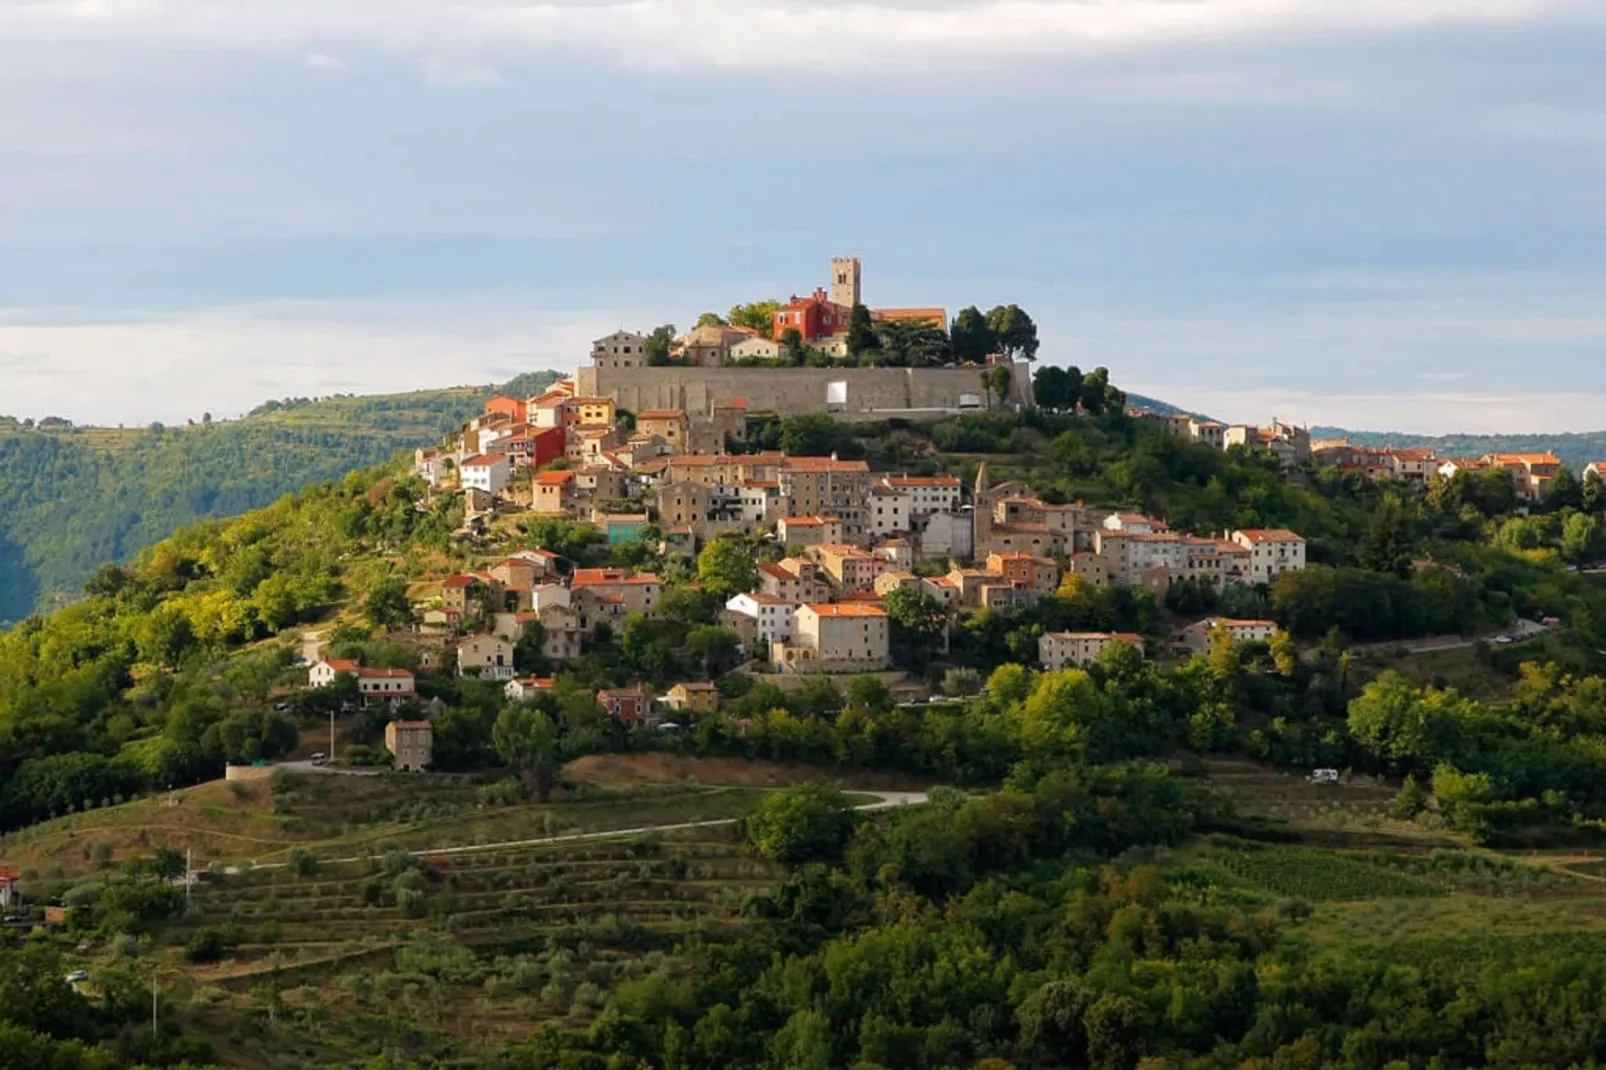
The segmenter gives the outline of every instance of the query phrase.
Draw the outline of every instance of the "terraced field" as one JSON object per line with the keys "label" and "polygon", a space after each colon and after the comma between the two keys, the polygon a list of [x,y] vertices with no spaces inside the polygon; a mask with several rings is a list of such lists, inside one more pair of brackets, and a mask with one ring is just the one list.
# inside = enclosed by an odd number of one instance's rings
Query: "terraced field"
{"label": "terraced field", "polygon": [[622,986],[672,974],[683,962],[678,952],[690,941],[721,940],[739,931],[746,897],[774,886],[779,876],[767,864],[743,853],[729,825],[638,837],[491,850],[443,857],[411,857],[396,849],[360,862],[324,865],[301,877],[288,868],[239,873],[197,892],[195,916],[165,936],[172,959],[196,932],[228,926],[242,939],[218,964],[190,968],[183,990],[218,1019],[257,1022],[257,1033],[221,1039],[276,1055],[248,1065],[287,1066],[359,1050],[381,1035],[409,1058],[447,1058],[465,1043],[524,1036],[546,1024],[584,1026]]}

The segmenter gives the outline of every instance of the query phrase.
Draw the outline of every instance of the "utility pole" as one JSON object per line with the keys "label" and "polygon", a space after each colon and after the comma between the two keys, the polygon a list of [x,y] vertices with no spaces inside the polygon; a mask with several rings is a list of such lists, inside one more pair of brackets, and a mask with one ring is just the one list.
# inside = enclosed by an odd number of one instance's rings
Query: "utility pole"
{"label": "utility pole", "polygon": [[335,725],[335,711],[331,708],[330,715],[330,742],[328,756],[331,763],[335,760],[335,736],[336,732]]}
{"label": "utility pole", "polygon": [[159,1034],[158,1013],[158,995],[157,978],[153,972],[151,994],[152,1000],[151,1009],[153,1038]]}
{"label": "utility pole", "polygon": [[185,878],[186,914],[192,906],[192,890],[194,878],[193,871],[193,848],[187,845],[185,854],[186,862]]}

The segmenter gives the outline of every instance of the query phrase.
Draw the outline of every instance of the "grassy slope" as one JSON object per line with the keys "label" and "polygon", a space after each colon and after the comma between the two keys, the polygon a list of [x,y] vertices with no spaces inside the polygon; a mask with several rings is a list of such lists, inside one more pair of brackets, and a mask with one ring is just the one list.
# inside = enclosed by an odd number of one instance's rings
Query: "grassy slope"
{"label": "grassy slope", "polygon": [[[391,396],[331,398],[210,425],[166,429],[74,428],[43,431],[0,430],[0,626],[71,600],[99,565],[124,559],[194,520],[233,515],[262,506],[305,485],[338,478],[352,470],[385,461],[399,450],[433,442],[478,411],[491,387],[464,387]],[[520,387],[550,380],[551,376],[521,376]]]}

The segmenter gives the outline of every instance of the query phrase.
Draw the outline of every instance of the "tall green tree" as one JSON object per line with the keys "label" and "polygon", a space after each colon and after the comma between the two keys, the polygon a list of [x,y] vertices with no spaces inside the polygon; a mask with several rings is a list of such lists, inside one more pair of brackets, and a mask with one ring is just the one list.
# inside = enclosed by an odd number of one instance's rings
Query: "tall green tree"
{"label": "tall green tree", "polygon": [[849,356],[856,358],[877,347],[878,341],[869,308],[862,304],[855,304],[851,310],[846,345]]}
{"label": "tall green tree", "polygon": [[727,318],[730,325],[746,327],[758,332],[767,338],[772,336],[776,313],[781,307],[781,301],[769,299],[733,306],[728,313]]}
{"label": "tall green tree", "polygon": [[1040,344],[1036,325],[1028,313],[1015,304],[994,307],[987,315],[987,325],[996,341],[996,351],[1008,355],[1014,359],[1035,360]]}
{"label": "tall green tree", "polygon": [[1583,486],[1575,473],[1565,464],[1558,468],[1545,491],[1545,504],[1553,509],[1577,509],[1583,507]]}
{"label": "tall green tree", "polygon": [[998,349],[998,340],[987,319],[974,305],[960,311],[956,316],[951,327],[950,334],[952,353],[955,360],[964,363],[982,363]]}
{"label": "tall green tree", "polygon": [[1034,395],[1038,406],[1053,411],[1074,411],[1080,399],[1083,375],[1077,367],[1063,368],[1053,365],[1042,365],[1036,371],[1033,379]]}
{"label": "tall green tree", "polygon": [[412,603],[408,593],[408,584],[404,577],[392,576],[381,581],[370,590],[364,601],[363,610],[365,618],[375,627],[391,631],[399,630],[411,624],[413,619]]}
{"label": "tall green tree", "polygon": [[707,545],[698,557],[698,577],[708,591],[721,600],[756,589],[759,581],[758,563],[751,549],[741,537],[727,532],[716,538]]}
{"label": "tall green tree", "polygon": [[1358,557],[1363,566],[1374,571],[1394,574],[1402,578],[1409,578],[1413,568],[1413,544],[1406,507],[1398,495],[1389,492],[1375,508],[1358,548]]}
{"label": "tall green tree", "polygon": [[492,729],[492,741],[498,755],[537,795],[541,802],[548,802],[560,768],[558,728],[546,713],[533,707],[511,705],[503,709]]}
{"label": "tall green tree", "polygon": [[671,350],[677,333],[674,324],[664,324],[651,331],[644,347],[648,365],[653,366],[665,366],[671,363]]}

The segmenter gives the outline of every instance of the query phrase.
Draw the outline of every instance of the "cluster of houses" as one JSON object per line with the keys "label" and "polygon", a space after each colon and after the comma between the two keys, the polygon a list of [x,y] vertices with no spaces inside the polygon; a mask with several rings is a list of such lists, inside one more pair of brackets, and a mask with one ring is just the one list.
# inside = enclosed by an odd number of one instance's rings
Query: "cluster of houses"
{"label": "cluster of houses", "polygon": [[[1540,500],[1562,464],[1553,452],[1487,454],[1478,458],[1440,458],[1432,448],[1404,448],[1357,445],[1346,439],[1312,441],[1309,431],[1274,419],[1269,426],[1229,425],[1183,413],[1159,413],[1135,407],[1128,409],[1128,416],[1156,425],[1178,439],[1223,450],[1236,446],[1263,448],[1274,454],[1288,469],[1310,461],[1375,480],[1424,487],[1439,479],[1451,479],[1458,473],[1498,469],[1510,472],[1518,499],[1531,502]],[[1606,460],[1585,466],[1584,474],[1606,475]]]}
{"label": "cluster of houses", "polygon": [[1137,407],[1128,407],[1127,416],[1157,426],[1173,437],[1183,441],[1223,450],[1234,447],[1261,448],[1273,453],[1285,467],[1293,467],[1312,459],[1313,445],[1308,429],[1284,423],[1274,418],[1269,425],[1259,427],[1247,424],[1226,424],[1185,413],[1160,413]]}
{"label": "cluster of houses", "polygon": [[[1478,458],[1441,458],[1430,448],[1373,447],[1353,444],[1346,440],[1316,442],[1312,456],[1318,463],[1379,481],[1391,481],[1422,488],[1439,479],[1451,479],[1459,473],[1503,470],[1510,473],[1518,499],[1529,502],[1541,500],[1562,465],[1560,459],[1552,452],[1522,453],[1490,453]],[[1586,467],[1585,472],[1606,473],[1606,462],[1595,462]]]}

